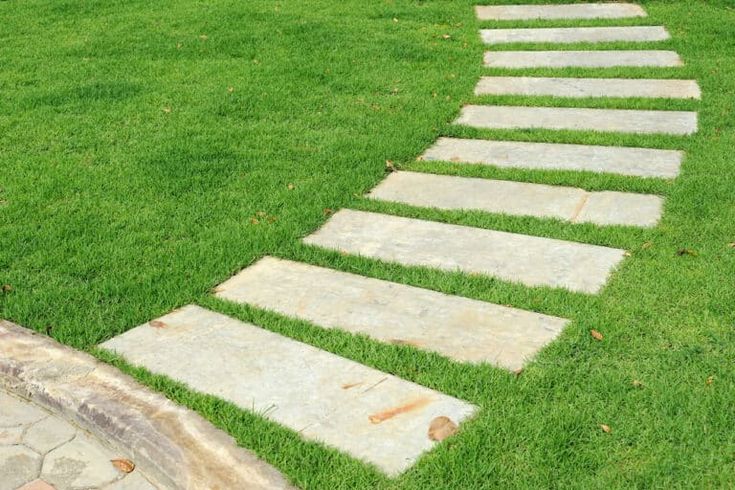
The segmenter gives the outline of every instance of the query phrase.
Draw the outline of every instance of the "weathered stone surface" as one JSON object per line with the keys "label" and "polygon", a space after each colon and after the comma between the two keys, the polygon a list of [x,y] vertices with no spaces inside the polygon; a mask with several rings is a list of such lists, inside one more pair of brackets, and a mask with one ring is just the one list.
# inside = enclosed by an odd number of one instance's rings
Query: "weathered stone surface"
{"label": "weathered stone surface", "polygon": [[21,443],[23,433],[25,429],[25,426],[17,426],[15,427],[0,428],[0,446],[6,446],[13,445]]}
{"label": "weathered stone surface", "polygon": [[72,440],[51,451],[44,459],[41,474],[41,478],[54,486],[61,488],[97,488],[108,484],[123,476],[109,461],[116,456],[91,438],[83,434],[79,434]]}
{"label": "weathered stone surface", "polygon": [[232,439],[194,413],[143,387],[129,377],[85,354],[60,345],[49,338],[35,334],[16,325],[0,320],[0,387],[16,393],[20,393],[57,414],[66,417],[111,445],[117,452],[115,457],[126,457],[136,462],[137,468],[159,486],[166,488],[198,489],[205,488],[245,488],[262,489],[291,488],[275,470],[244,449],[237,447]]}
{"label": "weathered stone surface", "polygon": [[47,413],[37,407],[23,403],[21,400],[0,391],[0,427],[7,428],[7,427],[24,426],[31,424],[47,416]]}
{"label": "weathered stone surface", "polygon": [[655,98],[688,98],[699,99],[702,94],[696,81],[692,80],[625,79],[615,78],[554,78],[532,77],[502,77],[482,77],[475,89],[475,95],[516,95],[570,97],[632,97]]}
{"label": "weathered stone surface", "polygon": [[15,490],[22,485],[34,479],[38,476],[41,464],[42,457],[30,449],[20,445],[0,447],[0,490]]}
{"label": "weathered stone surface", "polygon": [[119,480],[104,488],[104,490],[157,490],[150,482],[148,482],[139,472],[135,471],[128,475],[123,480]]}
{"label": "weathered stone surface", "polygon": [[467,403],[263,329],[199,307],[191,305],[158,319],[160,329],[146,323],[107,342],[102,346],[117,352],[133,363],[183,382],[196,390],[215,395],[267,417],[292,429],[307,438],[321,441],[377,466],[390,475],[398,474],[412,465],[417,457],[434,446],[427,433],[430,422],[437,416],[448,416],[457,424],[474,413],[476,408]]}
{"label": "weathered stone surface", "polygon": [[697,132],[697,113],[684,111],[627,110],[609,109],[507,106],[492,106],[466,105],[455,123],[479,128],[502,129],[525,129],[534,128],[560,130],[580,130],[650,134],[657,133],[679,135],[688,135]]}
{"label": "weathered stone surface", "polygon": [[643,177],[673,178],[677,176],[683,159],[683,152],[675,150],[664,150],[652,149],[524,142],[481,140],[450,138],[442,137],[420,157],[425,160],[438,160],[471,164],[478,164],[509,168],[545,169],[601,172]]}
{"label": "weathered stone surface", "polygon": [[560,287],[583,293],[597,293],[603,286],[609,274],[622,260],[624,251],[605,247],[441,223],[352,210],[341,210],[333,215],[321,229],[306,238],[305,243],[405,265],[430,267],[444,270],[483,274],[532,286]]}
{"label": "weathered stone surface", "polygon": [[356,275],[296,262],[266,257],[216,288],[218,297],[240,303],[245,303],[308,321],[327,328],[338,328],[355,333],[365,334],[384,342],[406,345],[439,353],[458,361],[487,362],[512,370],[519,368],[539,350],[559,334],[568,321],[563,319],[381,280]]}
{"label": "weathered stone surface", "polygon": [[37,479],[28,483],[17,489],[18,490],[57,490],[48,483],[41,479]]}
{"label": "weathered stone surface", "polygon": [[484,66],[494,68],[526,68],[597,67],[619,67],[623,66],[640,67],[672,67],[681,66],[683,62],[675,51],[653,50],[596,50],[594,51],[489,51],[484,54]]}
{"label": "weathered stone surface", "polygon": [[545,19],[549,20],[558,19],[612,19],[632,17],[645,17],[646,13],[643,8],[637,5],[625,3],[591,3],[587,4],[532,5],[510,5],[476,6],[476,13],[479,20],[526,20]]}
{"label": "weathered stone surface", "polygon": [[658,196],[616,192],[588,192],[584,189],[509,181],[482,179],[409,172],[393,172],[370,193],[371,198],[420,206],[454,210],[468,209],[515,215],[557,218],[577,222],[589,222],[605,225],[653,226],[660,218],[663,200]]}
{"label": "weathered stone surface", "polygon": [[28,428],[23,438],[23,443],[35,451],[41,454],[45,454],[55,448],[71,440],[76,433],[77,429],[65,421],[55,417],[47,417]]}
{"label": "weathered stone surface", "polygon": [[669,34],[663,26],[627,26],[623,27],[581,27],[559,28],[516,28],[494,29],[481,29],[480,34],[484,44],[535,43],[560,43],[564,44],[586,42],[592,43],[603,42],[650,42],[671,39]]}

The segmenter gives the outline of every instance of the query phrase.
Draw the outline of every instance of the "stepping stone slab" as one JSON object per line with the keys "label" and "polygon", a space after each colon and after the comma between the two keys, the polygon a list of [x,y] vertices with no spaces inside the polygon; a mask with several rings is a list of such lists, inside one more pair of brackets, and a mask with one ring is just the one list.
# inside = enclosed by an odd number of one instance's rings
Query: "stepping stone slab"
{"label": "stepping stone slab", "polygon": [[663,26],[628,26],[626,27],[592,27],[570,28],[537,28],[483,29],[479,32],[484,43],[493,45],[515,43],[560,43],[564,44],[573,43],[622,42],[650,42],[667,40],[671,37]]}
{"label": "stepping stone slab", "polygon": [[676,150],[662,150],[652,149],[563,144],[482,140],[451,138],[442,137],[419,158],[425,160],[437,160],[470,164],[489,165],[506,168],[588,171],[602,173],[610,173],[641,177],[673,178],[677,176],[683,159],[683,152]]}
{"label": "stepping stone slab", "polygon": [[102,345],[120,354],[132,363],[187,384],[195,390],[217,396],[286,426],[303,436],[337,448],[378,467],[389,475],[396,475],[411,466],[420,455],[437,444],[428,437],[429,426],[436,417],[445,416],[458,424],[475,413],[476,408],[465,402],[274,333],[211,311],[192,305],[175,311],[153,322],[133,329]]}
{"label": "stepping stone slab", "polygon": [[492,129],[532,129],[577,130],[650,134],[690,135],[697,131],[697,113],[684,111],[630,110],[576,108],[466,105],[462,110],[455,124]]}
{"label": "stepping stone slab", "polygon": [[486,67],[495,68],[553,68],[576,67],[602,68],[607,67],[676,67],[684,64],[676,52],[659,50],[613,50],[601,51],[490,51],[485,53],[484,62]]}
{"label": "stepping stone slab", "polygon": [[696,81],[692,80],[621,79],[617,78],[553,78],[519,77],[482,77],[475,89],[475,95],[516,95],[539,96],[574,97],[626,97],[699,99],[702,94]]}
{"label": "stepping stone slab", "polygon": [[565,288],[575,292],[595,294],[602,288],[611,272],[623,259],[624,250],[551,239],[360,211],[342,210],[333,215],[321,229],[303,240],[308,244],[409,266],[420,266],[445,270],[486,275],[531,286],[545,286]]}
{"label": "stepping stone slab", "polygon": [[530,20],[543,19],[547,20],[560,19],[612,19],[634,17],[645,17],[646,13],[643,8],[637,5],[624,3],[594,3],[592,4],[531,5],[481,6],[476,6],[476,13],[479,20]]}
{"label": "stepping stone slab", "polygon": [[486,362],[512,370],[518,369],[539,350],[559,334],[568,320],[414,287],[266,256],[215,289],[217,297],[240,303],[245,303],[311,322],[327,328],[338,328],[354,333],[365,334],[375,339],[393,344],[408,345],[442,354],[454,360],[478,363]]}
{"label": "stepping stone slab", "polygon": [[370,197],[380,200],[403,203],[410,205],[452,210],[478,210],[496,213],[554,218],[575,222],[590,222],[602,225],[654,226],[661,217],[663,201],[659,196],[617,192],[590,192],[577,188],[508,181],[461,177],[409,172],[397,172],[391,174],[370,193]]}

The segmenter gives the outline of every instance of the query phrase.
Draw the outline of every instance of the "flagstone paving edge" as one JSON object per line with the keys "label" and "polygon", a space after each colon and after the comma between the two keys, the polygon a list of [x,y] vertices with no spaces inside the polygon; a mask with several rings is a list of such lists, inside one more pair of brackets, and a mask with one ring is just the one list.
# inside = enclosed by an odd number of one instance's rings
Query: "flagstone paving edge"
{"label": "flagstone paving edge", "polygon": [[278,471],[245,449],[238,447],[230,436],[217,429],[199,415],[142,386],[130,377],[89,355],[59,344],[52,339],[4,320],[0,320],[0,388],[32,401],[95,435],[131,458],[140,469],[160,488],[183,489],[213,488],[286,489],[293,488]]}

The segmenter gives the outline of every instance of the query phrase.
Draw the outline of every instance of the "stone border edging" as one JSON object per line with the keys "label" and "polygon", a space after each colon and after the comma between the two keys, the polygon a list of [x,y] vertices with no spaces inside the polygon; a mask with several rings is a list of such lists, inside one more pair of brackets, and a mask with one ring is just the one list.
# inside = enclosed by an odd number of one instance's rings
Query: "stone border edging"
{"label": "stone border edging", "polygon": [[0,320],[0,386],[65,417],[126,453],[146,475],[162,488],[227,490],[242,489],[293,489],[278,471],[247,450],[237,446],[232,438],[212,425],[199,415],[146,388],[125,374],[89,355],[59,344],[52,339],[4,320]]}

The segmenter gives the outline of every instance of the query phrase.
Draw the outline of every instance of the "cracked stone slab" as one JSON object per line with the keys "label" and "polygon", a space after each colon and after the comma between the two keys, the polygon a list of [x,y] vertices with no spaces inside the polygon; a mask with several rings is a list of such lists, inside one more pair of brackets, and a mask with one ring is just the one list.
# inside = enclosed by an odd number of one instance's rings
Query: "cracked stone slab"
{"label": "cracked stone slab", "polygon": [[533,5],[510,5],[476,6],[476,13],[479,20],[531,20],[578,19],[613,19],[635,17],[646,17],[646,12],[641,6],[627,3],[592,3],[588,4]]}
{"label": "cracked stone slab", "polygon": [[266,256],[216,288],[216,297],[239,303],[244,303],[311,322],[322,327],[342,329],[354,333],[365,334],[379,341],[410,346],[439,353],[457,361],[470,362],[487,362],[511,370],[519,369],[542,348],[559,334],[568,321],[560,318],[512,308],[320,267]]}
{"label": "cracked stone slab", "polygon": [[110,462],[116,455],[85,434],[77,434],[74,439],[58,447],[47,454],[44,460],[41,473],[41,478],[52,485],[61,488],[98,488],[111,483],[125,475],[115,468]]}
{"label": "cracked stone slab", "polygon": [[24,444],[40,454],[45,454],[55,448],[69,441],[75,436],[77,429],[65,421],[56,417],[47,417],[29,427],[25,433],[23,439]]}
{"label": "cracked stone slab", "polygon": [[47,416],[47,413],[35,406],[26,404],[14,397],[0,391],[0,427],[6,428],[18,426],[26,426],[35,422]]}
{"label": "cracked stone slab", "polygon": [[657,50],[597,50],[593,51],[487,51],[484,56],[484,63],[486,67],[495,68],[552,68],[575,67],[599,68],[610,67],[673,67],[682,66],[683,62],[677,53],[673,51]]}
{"label": "cracked stone slab", "polygon": [[55,416],[65,419],[103,441],[120,457],[135,461],[136,469],[158,487],[184,489],[217,488],[280,489],[292,488],[278,472],[249,452],[236,446],[234,440],[194,413],[149,390],[111,366],[102,363],[89,355],[61,345],[51,339],[0,319],[0,389],[20,396],[50,411]]}
{"label": "cracked stone slab", "polygon": [[663,26],[625,26],[623,27],[578,27],[556,28],[523,28],[483,29],[479,32],[484,43],[492,45],[516,43],[586,43],[609,42],[651,42],[667,40],[671,37]]}
{"label": "cracked stone slab", "polygon": [[459,117],[454,124],[491,129],[532,129],[577,130],[647,134],[691,135],[697,131],[697,113],[688,111],[633,110],[545,107],[468,105],[463,107]]}
{"label": "cracked stone slab", "polygon": [[509,181],[428,174],[402,171],[392,173],[370,192],[369,197],[379,200],[450,210],[478,210],[495,213],[562,219],[573,222],[589,222],[601,225],[620,225],[650,227],[657,223],[662,213],[663,201],[659,196],[617,192],[590,192],[577,188]]}
{"label": "cracked stone slab", "polygon": [[423,266],[442,270],[481,274],[531,286],[544,286],[566,288],[572,291],[593,294],[600,291],[611,272],[623,259],[624,251],[612,248],[443,223],[344,209],[334,214],[321,229],[304,239],[306,244],[401,264],[407,266]]}
{"label": "cracked stone slab", "polygon": [[428,436],[429,425],[435,417],[446,416],[458,424],[475,413],[476,408],[465,402],[266,330],[190,304],[159,319],[154,324],[145,324],[104,343],[103,347],[115,351],[132,363],[180,381],[199,391],[215,395],[284,425],[309,439],[320,441],[376,466],[389,475],[396,475],[410,467],[420,455],[436,445]]}
{"label": "cracked stone slab", "polygon": [[637,79],[605,78],[555,78],[533,77],[487,77],[481,78],[475,89],[475,95],[511,95],[573,97],[577,98],[588,97],[622,97],[698,99],[701,97],[701,91],[695,80]]}
{"label": "cracked stone slab", "polygon": [[684,155],[682,151],[653,149],[546,143],[481,140],[442,137],[419,158],[427,161],[436,160],[467,164],[490,165],[505,168],[518,168],[552,170],[568,170],[618,174],[641,177],[675,178],[678,174]]}
{"label": "cracked stone slab", "polygon": [[43,457],[23,445],[8,446],[0,447],[0,490],[15,490],[22,485],[37,478]]}

